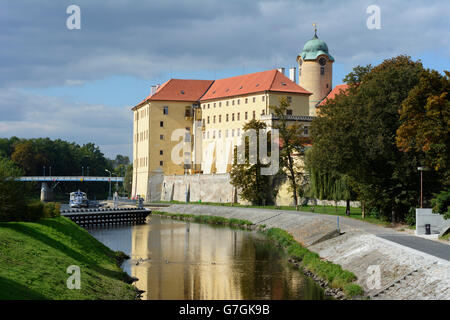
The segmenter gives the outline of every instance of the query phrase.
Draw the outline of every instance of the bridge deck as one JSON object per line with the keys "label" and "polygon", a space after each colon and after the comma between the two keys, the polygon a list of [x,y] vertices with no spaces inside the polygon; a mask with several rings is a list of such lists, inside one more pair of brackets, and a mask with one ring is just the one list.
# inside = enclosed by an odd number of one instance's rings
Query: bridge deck
{"label": "bridge deck", "polygon": [[19,181],[28,181],[45,182],[70,181],[91,182],[123,182],[124,177],[113,177],[89,176],[24,176],[16,178]]}

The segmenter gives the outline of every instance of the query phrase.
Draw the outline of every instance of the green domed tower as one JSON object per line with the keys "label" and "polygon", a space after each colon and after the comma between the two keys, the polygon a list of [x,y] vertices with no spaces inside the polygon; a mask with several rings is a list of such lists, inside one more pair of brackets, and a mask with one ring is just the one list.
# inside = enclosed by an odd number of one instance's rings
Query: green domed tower
{"label": "green domed tower", "polygon": [[317,37],[317,29],[315,29],[314,37],[305,44],[302,52],[298,55],[297,60],[299,67],[299,82],[300,86],[313,93],[310,97],[309,113],[312,117],[316,115],[316,105],[326,97],[332,88],[332,66],[334,59],[329,53],[327,44],[322,40]]}

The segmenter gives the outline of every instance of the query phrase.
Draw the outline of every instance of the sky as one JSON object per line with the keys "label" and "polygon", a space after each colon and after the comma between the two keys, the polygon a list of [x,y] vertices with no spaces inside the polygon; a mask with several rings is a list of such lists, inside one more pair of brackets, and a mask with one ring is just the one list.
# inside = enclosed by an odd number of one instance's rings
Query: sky
{"label": "sky", "polygon": [[[382,1],[282,0],[160,0],[142,1],[112,0],[104,1],[82,0],[42,0],[38,1],[0,0],[0,137],[36,138],[41,137],[58,138],[81,144],[92,142],[100,146],[103,153],[111,159],[120,154],[132,157],[132,108],[149,94],[151,85],[160,84],[171,78],[198,79],[211,80],[282,67],[296,67],[296,57],[314,33],[312,23],[317,23],[318,37],[326,42],[335,61],[333,69],[333,86],[342,83],[342,79],[357,65],[378,64],[386,59],[403,53],[423,62],[424,66],[442,72],[450,69],[450,1],[386,0]],[[373,13],[366,10],[371,4],[380,7],[380,29],[369,29],[366,22]],[[80,29],[68,29],[67,22],[73,13],[65,11],[72,4],[80,7]]]}

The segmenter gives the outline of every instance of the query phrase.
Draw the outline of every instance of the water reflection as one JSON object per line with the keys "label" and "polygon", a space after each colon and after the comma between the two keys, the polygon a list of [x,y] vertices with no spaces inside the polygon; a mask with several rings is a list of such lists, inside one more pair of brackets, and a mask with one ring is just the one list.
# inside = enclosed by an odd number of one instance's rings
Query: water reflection
{"label": "water reflection", "polygon": [[144,290],[143,299],[174,299],[178,300],[203,299],[323,299],[323,290],[311,280],[289,266],[281,250],[277,249],[259,233],[179,221],[152,216],[148,224],[119,228],[90,230],[93,235],[113,250],[121,250],[130,255],[132,259],[124,263],[123,269],[140,280],[135,284],[139,289]]}

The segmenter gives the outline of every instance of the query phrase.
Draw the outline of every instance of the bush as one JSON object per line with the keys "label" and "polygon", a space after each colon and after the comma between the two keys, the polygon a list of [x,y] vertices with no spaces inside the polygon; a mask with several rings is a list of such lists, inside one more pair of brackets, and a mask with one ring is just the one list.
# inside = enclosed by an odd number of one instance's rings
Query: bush
{"label": "bush", "polygon": [[348,296],[352,297],[356,296],[360,296],[364,294],[364,291],[359,285],[351,283],[352,284],[348,284],[344,287],[344,291]]}
{"label": "bush", "polygon": [[39,201],[35,201],[28,204],[21,220],[28,221],[35,221],[40,219],[44,217],[45,216],[44,209],[44,204]]}
{"label": "bush", "polygon": [[450,190],[445,190],[438,193],[440,194],[435,194],[435,198],[431,201],[433,208],[433,212],[443,214],[445,219],[449,219],[450,217]]}
{"label": "bush", "polygon": [[21,170],[16,167],[13,162],[5,158],[0,157],[0,221],[14,221],[21,220],[27,209],[26,204],[27,185],[14,179],[22,174]]}
{"label": "bush", "polygon": [[60,205],[59,203],[51,202],[49,203],[45,203],[43,206],[43,216],[47,218],[52,218],[61,216],[60,215]]}
{"label": "bush", "polygon": [[416,224],[416,219],[415,208],[412,207],[408,212],[405,217],[405,221],[408,225],[413,226]]}

